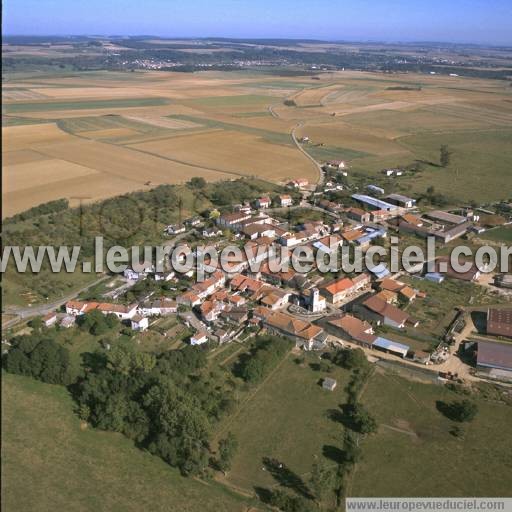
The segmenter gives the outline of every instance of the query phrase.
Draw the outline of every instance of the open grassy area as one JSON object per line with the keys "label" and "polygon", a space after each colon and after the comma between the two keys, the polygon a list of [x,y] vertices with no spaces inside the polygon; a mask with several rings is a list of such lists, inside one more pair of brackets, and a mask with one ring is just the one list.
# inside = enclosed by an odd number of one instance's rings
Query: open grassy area
{"label": "open grassy area", "polygon": [[376,417],[380,426],[377,434],[362,441],[363,461],[357,466],[349,492],[350,496],[512,496],[511,478],[512,466],[510,455],[512,448],[512,432],[509,427],[512,421],[512,406],[478,400],[479,411],[475,420],[464,427],[466,432],[463,440],[457,439],[449,433],[453,423],[438,412],[435,401],[450,401],[461,397],[441,386],[422,384],[408,381],[390,374],[377,373],[372,378],[365,392],[363,402]]}
{"label": "open grassy area", "polygon": [[4,510],[33,511],[65,510],[70,511],[138,511],[143,510],[166,511],[218,511],[239,512],[247,510],[250,502],[213,482],[204,482],[184,478],[160,459],[138,449],[122,435],[84,428],[72,411],[74,405],[64,387],[48,385],[23,377],[5,374],[3,378],[2,393],[3,403],[2,426],[2,499]]}
{"label": "open grassy area", "polygon": [[508,226],[504,226],[493,229],[487,231],[480,236],[482,239],[505,243],[512,243],[512,227]]}
{"label": "open grassy area", "polygon": [[[240,487],[250,490],[255,486],[270,486],[276,483],[268,472],[262,470],[262,460],[266,457],[275,458],[288,467],[295,473],[307,480],[313,464],[324,460],[329,464],[330,460],[322,454],[331,447],[341,448],[342,429],[329,416],[329,412],[336,409],[346,401],[344,389],[351,373],[336,367],[329,375],[314,370],[308,365],[320,362],[317,354],[307,355],[305,364],[299,366],[291,353],[272,375],[256,389],[249,392],[249,398],[244,401],[236,414],[220,427],[225,431],[231,431],[241,440],[239,449],[228,477],[230,482]],[[338,385],[333,392],[322,389],[319,383],[326,376],[337,379]]]}

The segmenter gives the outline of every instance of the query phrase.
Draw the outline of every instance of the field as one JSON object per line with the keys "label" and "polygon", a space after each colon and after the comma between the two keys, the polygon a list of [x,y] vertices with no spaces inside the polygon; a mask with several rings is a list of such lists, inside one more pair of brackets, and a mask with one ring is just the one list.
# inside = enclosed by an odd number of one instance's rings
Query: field
{"label": "field", "polygon": [[328,447],[341,447],[341,429],[328,415],[329,411],[337,409],[345,400],[344,389],[350,375],[348,371],[336,368],[329,376],[337,379],[338,385],[334,392],[325,391],[319,384],[325,375],[310,368],[309,364],[318,364],[318,357],[314,355],[306,358],[306,364],[298,365],[291,354],[273,374],[251,394],[238,411],[222,428],[231,431],[239,438],[244,440],[234,460],[233,467],[228,476],[228,481],[238,487],[250,490],[255,486],[272,486],[276,483],[268,472],[262,470],[262,462],[265,457],[275,458],[288,467],[297,475],[307,480],[313,464],[323,460],[328,463],[333,461],[323,455]]}
{"label": "field", "polygon": [[[316,168],[294,145],[290,133],[295,126],[297,136],[309,136],[311,143],[303,146],[319,162],[330,159],[346,159],[355,177],[376,179],[383,167],[409,164],[417,160],[426,162],[422,172],[400,178],[399,189],[412,194],[422,193],[430,185],[456,202],[471,200],[492,201],[505,198],[512,167],[512,90],[505,81],[417,74],[380,74],[350,71],[318,74],[313,82],[311,76],[277,77],[269,73],[227,72],[174,73],[150,71],[127,72],[65,72],[11,73],[4,87],[3,141],[4,175],[4,217],[60,196],[90,201],[164,183],[181,183],[193,176],[202,176],[211,181],[253,174],[281,183],[291,176],[317,180]],[[440,144],[447,144],[453,154],[448,168],[437,167]],[[284,106],[285,99],[293,100],[295,106]]]}
{"label": "field", "polygon": [[356,468],[348,494],[355,496],[511,496],[510,475],[512,467],[509,455],[512,448],[512,435],[508,426],[512,420],[512,406],[478,400],[479,413],[473,422],[464,427],[466,432],[463,440],[457,439],[448,432],[454,424],[438,412],[435,402],[456,400],[458,396],[440,386],[410,382],[390,374],[377,373],[372,378],[364,394],[364,403],[376,417],[380,425],[378,433],[362,441],[363,460]]}
{"label": "field", "polygon": [[138,449],[122,435],[91,430],[84,427],[73,413],[73,403],[64,388],[45,384],[23,377],[4,374],[2,386],[3,409],[2,420],[3,441],[2,446],[2,506],[9,510],[58,510],[81,511],[114,510],[135,511],[143,510],[168,511],[171,503],[174,510],[193,511],[219,511],[240,512],[246,510],[251,503],[214,482],[204,483],[183,477],[159,459]]}

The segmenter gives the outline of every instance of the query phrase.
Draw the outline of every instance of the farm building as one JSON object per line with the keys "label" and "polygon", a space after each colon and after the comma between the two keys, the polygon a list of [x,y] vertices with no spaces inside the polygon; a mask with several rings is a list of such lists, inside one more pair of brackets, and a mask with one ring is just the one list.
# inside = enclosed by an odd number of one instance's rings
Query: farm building
{"label": "farm building", "polygon": [[336,388],[337,384],[337,381],[334,379],[327,377],[325,378],[324,378],[322,383],[322,387],[327,390],[332,391]]}
{"label": "farm building", "polygon": [[383,195],[385,192],[386,191],[382,188],[371,184],[366,187],[369,191],[374,193],[376,194]]}
{"label": "farm building", "polygon": [[385,199],[389,202],[398,206],[406,208],[411,208],[415,206],[416,202],[416,200],[400,194],[389,194]]}
{"label": "farm building", "polygon": [[366,348],[371,348],[372,343],[378,338],[372,333],[374,332],[372,326],[367,322],[361,320],[351,315],[345,314],[343,317],[331,319],[326,323],[326,329],[333,335],[339,337],[348,337],[350,341],[352,341]]}
{"label": "farm building", "polygon": [[405,358],[410,349],[410,347],[404,344],[398,343],[385,338],[379,337],[373,342],[372,346],[374,349],[379,350],[396,355],[400,357]]}
{"label": "farm building", "polygon": [[504,343],[485,341],[479,341],[477,347],[477,369],[485,373],[490,377],[502,380],[512,380],[512,345]]}
{"label": "farm building", "polygon": [[359,222],[365,223],[370,221],[370,213],[363,210],[362,209],[353,207],[353,208],[348,209],[346,212],[348,218],[355,220]]}
{"label": "farm building", "polygon": [[434,210],[425,214],[426,217],[437,222],[456,225],[468,221],[465,217],[447,212],[442,211],[438,210]]}
{"label": "farm building", "polygon": [[362,203],[370,206],[379,210],[397,211],[399,209],[397,206],[387,202],[367,195],[361,194],[353,194],[351,197],[355,200]]}
{"label": "farm building", "polygon": [[512,308],[503,309],[489,308],[487,314],[487,334],[498,336],[512,337]]}

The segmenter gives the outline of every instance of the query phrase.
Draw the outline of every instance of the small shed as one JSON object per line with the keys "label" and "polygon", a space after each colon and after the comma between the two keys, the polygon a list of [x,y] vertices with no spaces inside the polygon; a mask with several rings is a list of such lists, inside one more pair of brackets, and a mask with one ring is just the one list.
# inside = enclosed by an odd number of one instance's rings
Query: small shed
{"label": "small shed", "polygon": [[332,378],[327,377],[325,378],[324,378],[322,383],[322,387],[327,390],[332,391],[336,388],[337,384],[337,382],[336,380]]}

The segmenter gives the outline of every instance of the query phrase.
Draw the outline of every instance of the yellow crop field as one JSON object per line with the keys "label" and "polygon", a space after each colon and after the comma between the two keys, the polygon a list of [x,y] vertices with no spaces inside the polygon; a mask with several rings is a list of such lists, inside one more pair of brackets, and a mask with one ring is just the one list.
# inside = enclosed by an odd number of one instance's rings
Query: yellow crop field
{"label": "yellow crop field", "polygon": [[[5,112],[11,125],[2,128],[4,166],[4,214],[8,215],[42,202],[61,197],[73,197],[85,190],[92,200],[165,183],[179,183],[198,175],[213,180],[252,175],[278,182],[290,177],[303,177],[313,181],[318,177],[316,166],[291,141],[292,130],[299,137],[308,136],[313,143],[302,148],[320,163],[331,158],[346,159],[355,172],[375,175],[383,167],[410,163],[417,159],[436,160],[436,144],[453,141],[454,161],[467,168],[468,188],[482,167],[500,169],[508,166],[507,137],[512,124],[512,90],[502,81],[420,74],[390,74],[347,71],[320,73],[313,81],[310,76],[281,77],[263,73],[250,74],[208,71],[193,74],[157,71],[91,72],[20,77],[4,85]],[[462,134],[469,133],[478,141],[483,140],[487,131],[499,129],[502,137],[493,155],[501,155],[498,162],[486,156],[484,144],[465,146]],[[403,186],[412,190],[432,180],[441,184],[441,177],[430,170]],[[500,191],[498,171],[490,177],[489,191]],[[439,138],[421,139],[410,137],[424,134],[435,134]]]}
{"label": "yellow crop field", "polygon": [[202,166],[209,165],[243,175],[252,175],[276,181],[280,181],[291,177],[304,177],[312,180],[315,175],[315,168],[312,163],[294,148],[265,142],[259,137],[250,134],[228,131],[219,131],[210,133],[190,135],[183,137],[167,139],[135,145],[133,147],[152,153]]}

